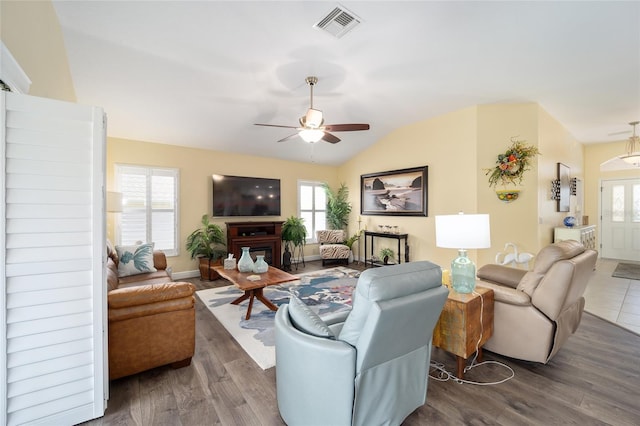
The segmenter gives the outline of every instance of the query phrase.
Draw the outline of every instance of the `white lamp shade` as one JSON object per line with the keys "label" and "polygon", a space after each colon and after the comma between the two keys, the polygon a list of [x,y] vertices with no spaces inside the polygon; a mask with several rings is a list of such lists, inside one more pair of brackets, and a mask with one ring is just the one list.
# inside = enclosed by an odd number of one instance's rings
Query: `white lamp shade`
{"label": "white lamp shade", "polygon": [[321,126],[323,121],[322,115],[322,111],[310,108],[307,112],[305,119],[305,125],[311,128],[317,128]]}
{"label": "white lamp shade", "polygon": [[107,191],[106,198],[106,206],[107,212],[122,212],[122,193],[118,192]]}
{"label": "white lamp shade", "polygon": [[468,249],[479,249],[491,247],[490,234],[490,222],[488,214],[458,214],[456,215],[445,215],[435,216],[436,246],[443,248]]}
{"label": "white lamp shade", "polygon": [[305,141],[310,143],[314,143],[319,141],[324,135],[324,131],[316,129],[306,129],[299,132],[300,137]]}

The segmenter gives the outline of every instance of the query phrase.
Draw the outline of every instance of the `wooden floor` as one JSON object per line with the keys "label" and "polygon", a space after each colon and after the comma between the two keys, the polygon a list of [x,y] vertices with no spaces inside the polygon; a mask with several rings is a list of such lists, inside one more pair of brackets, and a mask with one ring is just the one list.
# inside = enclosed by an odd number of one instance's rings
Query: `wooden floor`
{"label": "wooden floor", "polygon": [[[579,328],[549,364],[543,365],[508,359],[485,351],[485,360],[498,360],[510,366],[515,372],[515,378],[500,385],[482,386],[429,380],[427,403],[406,418],[405,425],[460,425],[475,424],[510,425],[640,425],[640,336],[586,313]],[[261,370],[197,298],[196,325],[196,352],[191,366],[175,370],[163,367],[111,382],[108,406],[104,417],[84,424],[92,425],[283,425],[278,413],[275,389],[275,369]],[[488,365],[471,370],[464,378],[479,381],[497,381],[508,375],[500,366]],[[431,360],[443,363],[450,372],[455,369],[455,361],[452,356],[435,348]],[[193,279],[198,289],[227,285],[225,280],[206,282]],[[319,262],[307,262],[306,267],[296,272],[308,272],[322,268]]]}

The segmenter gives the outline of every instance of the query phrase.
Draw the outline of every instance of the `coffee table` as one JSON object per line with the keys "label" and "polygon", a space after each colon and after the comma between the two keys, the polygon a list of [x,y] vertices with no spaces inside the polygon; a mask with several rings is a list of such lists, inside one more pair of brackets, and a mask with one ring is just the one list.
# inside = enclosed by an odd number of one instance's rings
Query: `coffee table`
{"label": "coffee table", "polygon": [[[494,295],[493,290],[476,286],[475,293],[462,294],[450,289],[448,298],[433,333],[433,345],[455,355],[457,362],[457,377],[463,379],[467,360],[478,350],[478,360],[482,362],[482,346],[491,336],[493,332],[494,304]],[[480,320],[482,310],[482,322]]]}
{"label": "coffee table", "polygon": [[[300,278],[276,268],[269,266],[268,271],[260,274],[239,272],[237,269],[226,269],[222,266],[217,266],[213,268],[219,275],[229,281],[245,293],[230,303],[236,305],[249,298],[249,303],[245,319],[248,320],[251,314],[254,298],[259,300],[272,311],[277,311],[277,306],[265,297],[262,290],[267,286],[293,281]],[[257,275],[261,279],[254,281],[250,280],[246,277]]]}

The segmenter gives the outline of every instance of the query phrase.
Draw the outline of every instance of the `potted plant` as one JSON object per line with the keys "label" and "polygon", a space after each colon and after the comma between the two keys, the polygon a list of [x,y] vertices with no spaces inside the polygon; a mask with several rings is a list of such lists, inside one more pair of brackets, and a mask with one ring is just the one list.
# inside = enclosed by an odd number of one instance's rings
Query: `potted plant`
{"label": "potted plant", "polygon": [[291,262],[291,258],[296,248],[303,247],[306,241],[307,231],[306,227],[304,224],[304,219],[293,216],[290,216],[282,225],[281,237],[285,244],[285,252],[283,256],[283,269],[290,270]]}
{"label": "potted plant", "polygon": [[202,227],[194,231],[187,237],[186,244],[186,248],[190,254],[192,259],[199,258],[199,268],[202,280],[207,280],[217,279],[218,275],[213,270],[212,266],[216,264],[227,252],[224,233],[220,226],[210,222],[207,214],[204,214],[201,220]]}
{"label": "potted plant", "polygon": [[382,248],[379,253],[380,257],[385,265],[388,264],[389,259],[394,257],[395,253],[394,252],[391,248]]}
{"label": "potted plant", "polygon": [[346,239],[343,243],[348,246],[351,251],[351,253],[349,259],[349,263],[353,262],[353,255],[354,257],[353,250],[353,244],[357,241],[358,241],[362,231],[359,231],[359,232]]}
{"label": "potted plant", "polygon": [[326,221],[329,228],[335,230],[346,229],[348,224],[349,216],[352,207],[348,201],[349,191],[347,186],[342,182],[336,193],[325,183],[323,186],[325,190],[327,198],[326,215]]}
{"label": "potted plant", "polygon": [[359,231],[359,232],[346,239],[344,242],[345,246],[346,244],[352,251],[352,247],[355,242],[358,241],[362,231]]}

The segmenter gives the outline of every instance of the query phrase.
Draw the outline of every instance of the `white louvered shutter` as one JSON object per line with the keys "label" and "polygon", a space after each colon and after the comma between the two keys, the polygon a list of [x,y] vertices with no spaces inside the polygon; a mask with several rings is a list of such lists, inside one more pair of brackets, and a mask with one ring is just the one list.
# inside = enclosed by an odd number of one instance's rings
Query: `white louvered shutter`
{"label": "white louvered shutter", "polygon": [[23,95],[0,92],[2,184],[0,190],[4,200],[0,214],[2,301],[0,312],[2,323],[1,407],[0,424],[77,424],[103,415],[106,395],[106,294],[103,264],[105,260],[104,189],[105,148],[104,115],[101,109]]}

